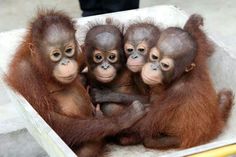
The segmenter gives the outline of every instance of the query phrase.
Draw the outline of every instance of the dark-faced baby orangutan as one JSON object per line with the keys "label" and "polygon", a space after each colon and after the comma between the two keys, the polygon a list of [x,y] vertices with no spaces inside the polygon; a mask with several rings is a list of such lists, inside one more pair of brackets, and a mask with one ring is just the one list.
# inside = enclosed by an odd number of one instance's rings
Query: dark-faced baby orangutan
{"label": "dark-faced baby orangutan", "polygon": [[[82,157],[90,157],[101,156],[104,146],[103,138],[110,135],[114,135],[123,130],[131,126],[145,114],[145,108],[139,103],[135,103],[131,105],[123,113],[118,116],[101,118],[95,117],[95,110],[90,101],[90,98],[80,81],[79,73],[81,68],[80,67],[83,62],[81,57],[78,53],[78,46],[75,37],[75,27],[70,17],[64,13],[51,10],[49,11],[41,11],[29,26],[27,33],[23,41],[19,46],[10,65],[6,80],[9,85],[25,97],[32,106],[43,118],[59,135],[73,150],[76,150],[77,154]],[[114,62],[113,55],[108,58]]]}
{"label": "dark-faced baby orangutan", "polygon": [[146,62],[147,56],[150,51],[156,51],[156,47],[155,46],[160,35],[160,31],[158,27],[153,24],[144,22],[142,23],[131,24],[127,29],[124,36],[124,48],[127,58],[127,62],[126,64],[129,69],[130,70],[135,73],[140,72],[143,66]]}
{"label": "dark-faced baby orangutan", "polygon": [[149,94],[149,88],[143,82],[140,76],[140,72],[143,66],[146,62],[148,54],[152,51],[157,51],[155,46],[160,35],[160,31],[158,27],[154,23],[148,22],[138,22],[140,23],[131,24],[127,29],[124,35],[124,48],[127,59],[127,60],[126,64],[129,70],[132,71],[132,78],[134,82],[137,89],[139,90],[140,94],[148,96]]}
{"label": "dark-faced baby orangutan", "polygon": [[126,59],[125,54],[123,50],[123,36],[121,31],[118,26],[111,23],[109,24],[99,24],[92,26],[89,30],[86,35],[84,46],[84,52],[87,60],[88,72],[87,76],[88,80],[88,84],[92,92],[92,96],[95,103],[100,103],[101,109],[105,116],[113,116],[119,114],[125,110],[134,100],[139,100],[143,102],[147,101],[147,97],[140,95],[133,82],[131,76],[131,72],[125,67]]}
{"label": "dark-faced baby orangutan", "polygon": [[203,32],[199,27],[203,24],[203,20],[201,16],[193,14],[188,20],[183,29],[175,27],[171,27],[164,30],[161,34],[157,44],[157,51],[153,52],[150,52],[148,61],[144,66],[141,73],[143,81],[150,86],[151,90],[150,103],[150,111],[146,117],[142,120],[143,129],[139,132],[142,134],[144,147],[161,149],[174,148],[186,148],[206,143],[220,134],[225,124],[231,109],[233,100],[233,96],[232,91],[224,89],[217,94],[212,84],[207,67],[207,58],[213,51],[212,46]]}

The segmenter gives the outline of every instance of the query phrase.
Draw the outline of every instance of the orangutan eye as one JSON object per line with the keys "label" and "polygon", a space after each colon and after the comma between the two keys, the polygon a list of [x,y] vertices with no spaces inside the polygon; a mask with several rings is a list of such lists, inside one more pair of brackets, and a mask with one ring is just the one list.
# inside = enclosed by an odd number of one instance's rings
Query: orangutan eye
{"label": "orangutan eye", "polygon": [[96,60],[101,60],[102,58],[102,56],[97,54],[96,57],[95,55]]}
{"label": "orangutan eye", "polygon": [[55,56],[56,58],[60,56],[60,53],[57,53],[57,52],[53,54],[54,58]]}
{"label": "orangutan eye", "polygon": [[158,56],[157,56],[153,54],[151,56],[152,60],[158,60]]}
{"label": "orangutan eye", "polygon": [[94,62],[99,63],[103,60],[103,56],[99,53],[97,53],[96,55],[95,53],[93,60],[94,58]]}
{"label": "orangutan eye", "polygon": [[111,63],[115,63],[118,59],[116,54],[115,53],[111,53],[108,58],[108,59]]}
{"label": "orangutan eye", "polygon": [[109,58],[110,60],[114,60],[115,59],[115,55],[110,55]]}
{"label": "orangutan eye", "polygon": [[66,56],[71,57],[73,56],[75,52],[74,49],[75,48],[70,47],[66,49],[65,52]]}
{"label": "orangutan eye", "polygon": [[134,50],[134,46],[132,44],[128,43],[127,42],[124,46],[125,51],[127,54],[131,54]]}
{"label": "orangutan eye", "polygon": [[61,59],[62,55],[60,51],[59,50],[55,50],[51,52],[50,55],[50,59],[55,62],[59,61]]}
{"label": "orangutan eye", "polygon": [[157,49],[157,47],[156,49],[155,47],[151,49],[150,52],[150,58],[149,56],[150,61],[155,61],[153,62],[158,61],[159,61],[160,57],[160,53]]}
{"label": "orangutan eye", "polygon": [[129,52],[133,52],[133,49],[132,48],[128,48],[127,51]]}
{"label": "orangutan eye", "polygon": [[161,64],[165,69],[169,68],[169,65],[165,63],[161,63]]}
{"label": "orangutan eye", "polygon": [[162,70],[166,71],[170,71],[168,70],[173,69],[174,65],[174,61],[170,58],[165,58],[161,60],[160,63]]}
{"label": "orangutan eye", "polygon": [[146,50],[143,48],[138,48],[139,53],[140,52],[144,52]]}
{"label": "orangutan eye", "polygon": [[72,48],[68,48],[68,50],[67,48],[65,52],[67,53],[71,53],[72,52]]}

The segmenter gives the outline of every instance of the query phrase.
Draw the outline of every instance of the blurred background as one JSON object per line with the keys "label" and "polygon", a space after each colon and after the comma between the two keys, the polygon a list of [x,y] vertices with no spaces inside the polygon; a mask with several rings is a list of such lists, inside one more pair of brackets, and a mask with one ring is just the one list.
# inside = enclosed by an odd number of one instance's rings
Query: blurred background
{"label": "blurred background", "polygon": [[[227,48],[231,50],[234,50],[236,43],[236,1],[234,0],[178,0],[139,0],[139,8],[148,7],[156,5],[174,5],[184,10],[189,14],[194,13],[198,13],[203,15],[205,19],[205,26],[208,31],[217,39],[223,41]],[[6,31],[14,29],[26,27],[28,20],[32,18],[35,14],[36,8],[52,8],[64,10],[68,13],[73,17],[77,18],[81,17],[82,13],[80,5],[79,0],[0,0],[0,32]],[[107,3],[108,2],[118,2],[115,0],[101,0]],[[80,0],[86,2],[91,0]]]}
{"label": "blurred background", "polygon": [[[206,27],[212,32],[221,36],[236,36],[236,9],[235,11],[236,5],[236,0],[194,0],[196,1],[190,0],[140,0],[139,6],[140,8],[166,4],[170,5],[174,5],[184,10],[188,13],[198,13],[203,15],[206,19]],[[27,24],[27,20],[31,19],[38,7],[41,8],[52,8],[61,9],[67,12],[74,17],[81,17],[82,12],[80,8],[79,0],[0,0],[0,32],[25,27]]]}

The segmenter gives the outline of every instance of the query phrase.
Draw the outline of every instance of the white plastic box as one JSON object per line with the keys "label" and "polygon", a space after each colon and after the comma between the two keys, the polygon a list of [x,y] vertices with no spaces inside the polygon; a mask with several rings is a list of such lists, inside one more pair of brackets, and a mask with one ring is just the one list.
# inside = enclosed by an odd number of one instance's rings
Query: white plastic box
{"label": "white plastic box", "polygon": [[[45,149],[48,154],[53,157],[74,157],[76,156],[71,150],[60,138],[46,123],[31,106],[22,96],[12,91],[9,87],[5,86],[5,88],[11,100],[15,105],[22,117],[24,118],[27,129],[41,146]],[[228,123],[223,132],[219,137],[208,144],[184,150],[176,150],[162,151],[147,149],[140,145],[138,146],[129,146],[125,147],[113,145],[109,146],[111,149],[110,156],[119,157],[154,156],[176,157],[189,155],[230,144],[236,144],[236,107],[234,106]],[[115,13],[78,19],[78,32],[83,31],[82,27],[89,21],[99,20],[103,21],[107,17],[112,17],[125,24],[129,24],[130,19],[138,19],[142,20],[147,18],[152,20],[159,24],[164,28],[170,26],[177,26],[182,27],[188,18],[187,14],[181,10],[173,6],[155,6],[153,7]],[[236,66],[236,59],[235,54],[226,50],[221,42],[217,41],[209,34],[207,35],[212,39],[216,46],[216,52],[209,60],[209,66],[216,89],[227,88],[231,88],[236,93],[236,74],[235,70]],[[25,32],[25,29],[20,29],[7,32],[0,33],[0,65],[1,77],[8,69],[8,65],[12,55],[19,44],[20,43]]]}

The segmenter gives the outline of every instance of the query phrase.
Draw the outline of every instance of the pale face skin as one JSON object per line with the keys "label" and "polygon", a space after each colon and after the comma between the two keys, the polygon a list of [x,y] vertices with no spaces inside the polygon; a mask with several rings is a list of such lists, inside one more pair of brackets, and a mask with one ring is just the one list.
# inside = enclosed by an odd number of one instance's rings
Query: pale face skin
{"label": "pale face skin", "polygon": [[164,77],[163,73],[168,73],[172,74],[174,71],[174,60],[170,57],[166,56],[162,56],[157,48],[153,48],[153,49],[149,55],[149,62],[144,65],[142,69],[141,75],[143,80],[146,84],[151,85],[162,84],[163,82]]}
{"label": "pale face skin", "polygon": [[93,58],[94,62],[100,64],[100,66],[97,66],[94,70],[94,74],[97,80],[101,82],[106,83],[110,82],[116,77],[117,71],[115,67],[111,64],[117,62],[118,58],[118,52],[116,50],[112,50],[107,52],[103,52],[98,50],[95,50],[93,54]]}
{"label": "pale face skin", "polygon": [[99,82],[104,83],[109,83],[113,81],[116,77],[117,75],[117,71],[119,71],[120,70],[122,66],[122,62],[125,58],[123,50],[122,51],[123,41],[122,34],[118,28],[112,25],[101,25],[94,27],[87,33],[85,41],[85,53],[87,57],[88,67],[89,75]]}
{"label": "pale face skin", "polygon": [[140,42],[136,47],[129,43],[126,43],[125,46],[125,51],[127,56],[129,56],[127,60],[127,64],[126,64],[129,69],[133,72],[137,72],[141,71],[142,68],[145,63],[145,57],[147,54],[148,47],[146,42]]}
{"label": "pale face skin", "polygon": [[43,44],[46,45],[44,49],[48,56],[50,61],[54,66],[52,74],[54,78],[60,82],[60,83],[67,84],[73,82],[77,76],[78,72],[78,64],[76,61],[76,42],[73,33],[67,30],[60,26],[54,25],[53,25],[48,28],[47,32],[47,36],[46,36]]}
{"label": "pale face skin", "polygon": [[126,64],[129,70],[135,73],[140,72],[146,61],[147,56],[152,47],[156,44],[157,40],[159,37],[159,29],[155,26],[151,24],[140,23],[140,24],[135,25],[131,25],[127,30],[126,34],[125,35],[125,41],[124,48],[127,58],[127,62]]}
{"label": "pale face skin", "polygon": [[192,69],[193,61],[196,54],[196,44],[189,34],[180,28],[170,27],[163,31],[158,41],[156,48],[150,52],[148,62],[143,66],[141,74],[143,81],[147,84],[151,86],[165,83],[169,83],[179,77],[185,72],[190,71],[187,69]]}

